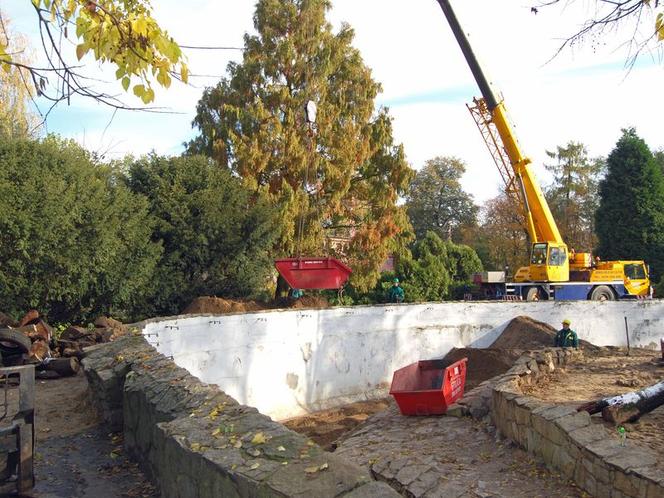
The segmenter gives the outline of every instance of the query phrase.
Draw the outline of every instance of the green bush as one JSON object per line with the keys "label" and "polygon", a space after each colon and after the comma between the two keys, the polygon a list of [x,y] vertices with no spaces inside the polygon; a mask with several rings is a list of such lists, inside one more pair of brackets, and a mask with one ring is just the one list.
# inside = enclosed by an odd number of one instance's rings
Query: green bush
{"label": "green bush", "polygon": [[157,220],[152,236],[153,242],[163,244],[164,251],[155,271],[154,286],[144,305],[145,311],[154,314],[178,314],[193,298],[203,295],[214,295],[224,297],[261,297],[270,284],[273,271],[271,251],[279,232],[276,210],[242,186],[240,181],[227,170],[203,156],[163,157],[151,155],[128,164],[127,182],[132,191],[148,198],[151,213]]}
{"label": "green bush", "polygon": [[147,200],[128,191],[115,169],[94,163],[88,153],[74,142],[50,136],[40,141],[18,140],[14,141],[0,140],[0,308],[17,317],[30,308],[36,308],[54,322],[82,322],[104,313],[123,318],[130,318],[149,283],[161,250],[159,244],[149,241],[153,223],[148,213]]}

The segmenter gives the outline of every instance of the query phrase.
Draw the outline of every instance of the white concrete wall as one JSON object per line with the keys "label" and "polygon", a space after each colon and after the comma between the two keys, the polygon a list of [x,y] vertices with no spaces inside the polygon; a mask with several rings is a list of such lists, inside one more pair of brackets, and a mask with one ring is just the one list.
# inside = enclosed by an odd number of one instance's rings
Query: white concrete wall
{"label": "white concrete wall", "polygon": [[558,326],[563,318],[569,318],[580,337],[598,345],[624,345],[626,341],[624,316],[628,316],[631,345],[654,346],[664,334],[664,300],[624,302],[463,302],[341,308],[322,310],[288,310],[218,316],[191,316],[152,321],[144,327],[145,338],[161,352],[205,382],[213,383],[242,403],[250,405],[278,420],[352,402],[386,395],[393,371],[414,361],[444,356],[452,347],[488,347],[500,333],[507,322],[516,316],[523,315]]}

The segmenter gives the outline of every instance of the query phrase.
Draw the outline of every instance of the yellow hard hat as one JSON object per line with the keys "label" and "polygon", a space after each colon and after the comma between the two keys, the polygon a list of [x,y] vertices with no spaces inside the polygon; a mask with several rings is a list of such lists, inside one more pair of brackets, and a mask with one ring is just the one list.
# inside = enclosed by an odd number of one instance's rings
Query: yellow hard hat
{"label": "yellow hard hat", "polygon": [[571,323],[571,321],[570,320],[566,318],[567,319],[563,319],[562,324],[565,324],[570,325]]}

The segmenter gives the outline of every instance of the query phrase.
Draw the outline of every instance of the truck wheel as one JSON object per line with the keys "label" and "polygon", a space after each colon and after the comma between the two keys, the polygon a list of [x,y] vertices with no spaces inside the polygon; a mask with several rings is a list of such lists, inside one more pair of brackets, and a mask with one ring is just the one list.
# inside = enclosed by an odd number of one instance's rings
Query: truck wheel
{"label": "truck wheel", "polygon": [[597,286],[591,291],[590,299],[596,301],[610,301],[615,300],[615,296],[611,288],[607,286]]}
{"label": "truck wheel", "polygon": [[529,287],[527,291],[526,296],[526,300],[529,301],[539,301],[540,299],[540,293],[538,288],[536,287]]}

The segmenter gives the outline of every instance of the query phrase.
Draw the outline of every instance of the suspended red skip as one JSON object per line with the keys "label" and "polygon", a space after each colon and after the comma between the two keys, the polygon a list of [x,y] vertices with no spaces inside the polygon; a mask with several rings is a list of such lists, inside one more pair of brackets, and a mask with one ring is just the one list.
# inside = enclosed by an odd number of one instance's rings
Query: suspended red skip
{"label": "suspended red skip", "polygon": [[275,266],[280,275],[284,278],[291,288],[307,290],[320,289],[340,289],[346,282],[352,272],[351,268],[334,258],[326,257],[321,258],[305,257],[287,258],[275,260]]}

